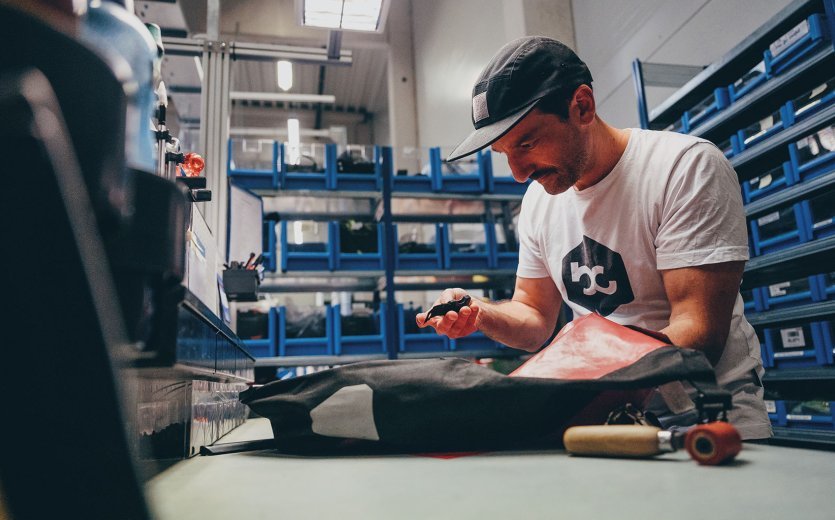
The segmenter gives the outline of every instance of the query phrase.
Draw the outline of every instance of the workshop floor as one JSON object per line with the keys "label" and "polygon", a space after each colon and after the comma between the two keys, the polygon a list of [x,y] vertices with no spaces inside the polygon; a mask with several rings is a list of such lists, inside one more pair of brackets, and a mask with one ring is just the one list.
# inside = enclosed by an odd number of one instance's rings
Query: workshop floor
{"label": "workshop floor", "polygon": [[[632,460],[570,457],[561,451],[487,454],[448,459],[413,456],[392,456],[321,458],[287,456],[268,451],[197,457],[177,464],[151,479],[145,487],[152,506],[161,520],[257,519],[298,518],[380,519],[593,518],[755,519],[760,520],[802,518],[806,520],[835,518],[835,453],[759,445],[746,445],[736,462],[726,467],[700,467],[684,453],[669,454],[652,460]],[[251,419],[218,442],[232,442],[272,437],[267,419]]]}

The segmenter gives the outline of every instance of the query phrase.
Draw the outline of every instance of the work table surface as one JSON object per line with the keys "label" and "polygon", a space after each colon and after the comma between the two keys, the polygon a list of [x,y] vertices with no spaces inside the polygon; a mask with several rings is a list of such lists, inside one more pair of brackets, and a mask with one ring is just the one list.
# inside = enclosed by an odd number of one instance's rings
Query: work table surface
{"label": "work table surface", "polygon": [[[386,456],[304,457],[282,455],[270,450],[190,458],[167,469],[146,483],[147,497],[159,520],[317,518],[361,519],[448,518],[455,519],[578,518],[769,519],[835,519],[835,452],[746,444],[737,461],[728,466],[701,467],[682,451],[647,460],[635,460],[573,457],[562,451],[493,453],[447,459],[408,455]],[[218,443],[270,438],[272,433],[266,419],[250,419]]]}

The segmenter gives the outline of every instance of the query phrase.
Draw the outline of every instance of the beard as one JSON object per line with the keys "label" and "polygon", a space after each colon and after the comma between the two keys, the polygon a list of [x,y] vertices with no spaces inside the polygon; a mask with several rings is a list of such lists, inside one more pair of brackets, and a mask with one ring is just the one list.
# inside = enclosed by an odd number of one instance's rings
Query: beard
{"label": "beard", "polygon": [[530,177],[540,183],[549,195],[554,195],[562,193],[573,186],[579,181],[589,162],[589,154],[578,129],[572,128],[565,140],[565,148],[571,154],[566,158],[566,162],[560,167],[547,167],[536,170]]}

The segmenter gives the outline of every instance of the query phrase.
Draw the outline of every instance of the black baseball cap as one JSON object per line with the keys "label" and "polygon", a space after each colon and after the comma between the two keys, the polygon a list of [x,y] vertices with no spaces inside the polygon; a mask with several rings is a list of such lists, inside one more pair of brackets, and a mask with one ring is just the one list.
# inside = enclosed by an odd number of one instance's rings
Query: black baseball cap
{"label": "black baseball cap", "polygon": [[592,77],[587,65],[568,47],[559,41],[549,38],[536,36],[517,39],[503,46],[481,73],[473,88],[472,95],[472,120],[475,130],[454,149],[446,160],[453,161],[462,158],[490,145],[500,138],[533,109],[540,99],[555,91],[579,87],[583,84],[591,84]]}

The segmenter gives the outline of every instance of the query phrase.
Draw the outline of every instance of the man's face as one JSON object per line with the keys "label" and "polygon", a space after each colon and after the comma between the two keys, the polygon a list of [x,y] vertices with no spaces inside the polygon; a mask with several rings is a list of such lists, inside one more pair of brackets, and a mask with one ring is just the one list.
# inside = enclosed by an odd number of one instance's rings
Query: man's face
{"label": "man's face", "polygon": [[492,149],[506,155],[515,181],[524,182],[529,178],[541,184],[547,193],[554,195],[565,191],[576,183],[582,175],[588,162],[588,154],[580,127],[569,120],[563,120],[559,116],[542,112],[538,109],[534,109],[502,137],[493,144]]}

